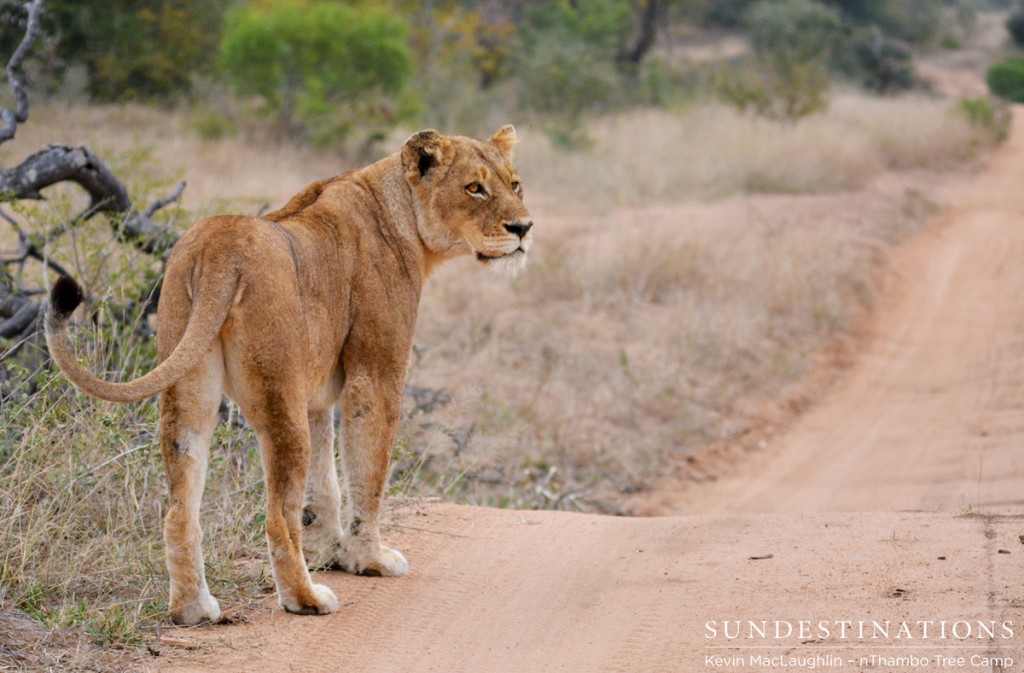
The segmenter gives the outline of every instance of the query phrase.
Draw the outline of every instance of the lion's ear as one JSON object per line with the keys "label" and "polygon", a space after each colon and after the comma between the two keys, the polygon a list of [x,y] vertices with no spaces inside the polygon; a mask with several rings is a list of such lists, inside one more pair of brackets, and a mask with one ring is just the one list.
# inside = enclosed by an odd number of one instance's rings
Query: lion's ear
{"label": "lion's ear", "polygon": [[512,124],[507,124],[503,126],[491,137],[490,142],[495,145],[506,160],[511,162],[513,157],[513,151],[515,146],[518,142],[518,138],[516,130]]}
{"label": "lion's ear", "polygon": [[451,142],[435,130],[429,129],[415,133],[407,139],[402,151],[402,161],[408,181],[415,184],[428,175],[433,169],[451,159]]}

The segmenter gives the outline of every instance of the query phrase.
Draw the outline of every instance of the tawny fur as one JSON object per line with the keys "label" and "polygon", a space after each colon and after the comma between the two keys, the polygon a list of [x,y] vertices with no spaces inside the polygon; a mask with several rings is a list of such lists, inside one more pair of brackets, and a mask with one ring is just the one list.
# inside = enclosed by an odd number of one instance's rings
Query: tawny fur
{"label": "tawny fur", "polygon": [[[220,611],[205,582],[199,513],[210,442],[222,394],[236,401],[259,438],[268,496],[266,535],[281,606],[294,613],[323,614],[335,610],[339,602],[326,586],[312,584],[306,562],[362,574],[401,575],[408,567],[402,554],[380,543],[378,517],[385,490],[422,284],[439,261],[470,253],[484,263],[514,272],[521,267],[532,238],[519,180],[511,162],[516,130],[506,125],[487,141],[423,131],[413,135],[399,152],[368,167],[310,185],[278,211],[261,218],[221,216],[200,221],[184,234],[169,258],[158,311],[158,367],[136,381],[116,384],[98,379],[77,363],[67,338],[67,321],[74,307],[73,286],[55,287],[45,330],[53,358],[73,382],[90,395],[125,403],[160,393],[160,443],[171,489],[165,532],[172,618],[186,625],[219,618]],[[349,509],[343,513],[334,456],[334,407],[341,409]]]}

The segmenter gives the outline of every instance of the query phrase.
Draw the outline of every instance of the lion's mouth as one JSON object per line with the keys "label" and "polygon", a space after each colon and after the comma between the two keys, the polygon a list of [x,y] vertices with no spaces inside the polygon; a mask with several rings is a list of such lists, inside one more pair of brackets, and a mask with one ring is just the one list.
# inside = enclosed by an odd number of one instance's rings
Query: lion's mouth
{"label": "lion's mouth", "polygon": [[520,246],[511,252],[499,255],[489,255],[479,252],[476,255],[477,259],[499,275],[513,280],[518,274],[525,267],[527,260],[526,250]]}
{"label": "lion's mouth", "polygon": [[526,250],[521,246],[511,252],[497,255],[488,255],[479,251],[476,252],[476,256],[477,260],[485,263],[496,260],[514,258],[526,254]]}

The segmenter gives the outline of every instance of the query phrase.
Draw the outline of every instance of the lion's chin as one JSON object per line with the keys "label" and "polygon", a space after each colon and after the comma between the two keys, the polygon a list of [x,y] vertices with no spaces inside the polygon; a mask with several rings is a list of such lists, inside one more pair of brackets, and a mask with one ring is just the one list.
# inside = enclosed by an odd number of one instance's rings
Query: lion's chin
{"label": "lion's chin", "polygon": [[487,265],[490,270],[499,275],[509,279],[513,279],[525,268],[527,261],[526,253],[523,249],[519,249],[509,254],[497,257],[489,257],[484,255],[478,254],[478,260]]}

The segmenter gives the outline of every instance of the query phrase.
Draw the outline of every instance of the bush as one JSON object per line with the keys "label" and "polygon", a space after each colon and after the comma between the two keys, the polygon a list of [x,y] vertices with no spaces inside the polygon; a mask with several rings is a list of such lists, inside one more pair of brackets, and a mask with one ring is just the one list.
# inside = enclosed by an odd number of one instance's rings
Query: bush
{"label": "bush", "polygon": [[824,0],[829,4],[837,8],[850,22],[865,27],[877,26],[885,35],[914,44],[930,44],[936,41],[944,25],[945,0]]}
{"label": "bush", "polygon": [[762,59],[771,59],[788,63],[797,62],[828,62],[842,39],[842,24],[837,12],[811,0],[764,0],[751,8],[747,18],[747,23],[752,49]]}
{"label": "bush", "polygon": [[715,92],[722,101],[744,112],[751,111],[756,115],[770,119],[794,121],[824,109],[827,105],[828,75],[825,69],[809,63],[793,63],[783,71],[766,68],[755,60],[748,60],[726,66],[719,70],[713,82]]}
{"label": "bush", "polygon": [[826,95],[829,85],[829,70],[832,57],[842,37],[842,23],[835,11],[809,0],[766,0],[753,6],[747,17],[754,59],[738,66],[725,69],[717,84],[717,92],[727,102],[741,109],[751,109],[761,116],[794,120],[822,109],[827,102]]}
{"label": "bush", "polygon": [[958,110],[974,127],[984,130],[997,142],[1001,142],[1009,136],[1010,125],[1012,120],[1012,115],[1005,104],[1001,105],[994,103],[992,99],[984,96],[963,98],[960,102]]}
{"label": "bush", "polygon": [[616,59],[625,38],[623,26],[628,26],[629,3],[622,0],[589,0],[572,5],[565,0],[550,3],[538,4],[529,13],[520,35],[522,45],[516,71],[523,84],[522,102],[527,108],[549,115],[555,114],[574,120],[586,109],[604,104],[621,86],[621,75],[616,65]]}
{"label": "bush", "polygon": [[725,28],[735,28],[743,26],[746,13],[755,0],[718,0],[708,3],[703,19],[708,24]]}
{"label": "bush", "polygon": [[400,96],[413,71],[412,55],[405,41],[408,29],[405,22],[390,12],[324,2],[312,5],[294,0],[249,9],[239,8],[227,13],[224,37],[221,43],[219,64],[228,79],[241,93],[256,94],[264,100],[286,130],[291,132],[317,130],[344,134],[352,124],[368,120],[375,124],[388,125],[398,121],[408,101]]}
{"label": "bush", "polygon": [[1006,27],[1016,45],[1020,47],[1024,47],[1024,3],[1006,20]]}
{"label": "bush", "polygon": [[992,93],[1002,98],[1015,103],[1024,102],[1024,57],[1014,57],[996,64],[989,68],[986,74],[987,83]]}
{"label": "bush", "polygon": [[544,35],[535,45],[528,60],[524,62],[518,72],[523,82],[522,102],[527,108],[546,114],[564,114],[568,117],[574,119],[587,109],[605,102],[617,89],[619,74],[611,61],[600,56],[594,48],[582,42],[561,40],[555,35]]}
{"label": "bush", "polygon": [[858,84],[873,92],[884,94],[894,93],[911,89],[918,85],[919,81],[914,67],[913,52],[904,42],[885,37],[878,28],[870,29],[855,29],[837,54],[836,67],[840,72]]}
{"label": "bush", "polygon": [[[191,76],[207,67],[220,37],[222,14],[228,0],[176,2],[169,0],[111,0],[101,3],[58,0],[47,3],[43,27],[56,44],[54,66],[61,70],[68,63],[80,63],[88,69],[88,91],[93,98],[106,101],[130,99],[161,99],[189,90]],[[13,33],[20,39],[21,28]],[[12,53],[5,44],[4,53]]]}

